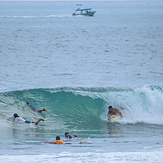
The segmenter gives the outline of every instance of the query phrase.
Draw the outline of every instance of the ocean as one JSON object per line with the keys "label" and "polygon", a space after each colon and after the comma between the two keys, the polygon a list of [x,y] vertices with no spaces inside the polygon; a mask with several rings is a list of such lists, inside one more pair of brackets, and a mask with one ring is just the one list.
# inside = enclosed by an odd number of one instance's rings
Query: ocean
{"label": "ocean", "polygon": [[[0,120],[0,163],[29,162],[77,162],[82,163],[95,162],[99,163],[106,162],[120,163],[118,162],[162,163],[163,157],[163,53],[163,2],[160,0],[152,1],[110,1],[78,2],[72,1],[58,2],[48,1],[44,2],[20,1],[15,2],[5,1],[0,1]],[[123,114],[123,118],[113,122],[108,121],[108,105],[118,108]],[[97,11],[93,17],[73,16],[72,15],[78,7],[83,8],[90,8]],[[42,121],[37,125],[15,123],[13,117],[14,112],[27,120],[32,121],[42,118],[46,121]],[[55,141],[56,136],[60,136],[62,140],[69,144],[61,145],[47,144],[43,142]],[[34,112],[26,105],[26,101],[37,110],[46,108],[48,112],[44,112],[40,113]],[[79,138],[68,139],[64,137],[65,131],[79,136]],[[75,4],[83,4],[79,7]],[[87,142],[82,144],[79,142]]]}

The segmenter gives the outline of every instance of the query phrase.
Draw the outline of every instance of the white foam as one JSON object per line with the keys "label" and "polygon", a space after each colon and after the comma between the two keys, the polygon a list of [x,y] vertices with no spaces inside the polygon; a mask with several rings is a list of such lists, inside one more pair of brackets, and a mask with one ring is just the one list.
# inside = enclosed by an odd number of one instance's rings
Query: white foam
{"label": "white foam", "polygon": [[146,162],[154,162],[161,163],[163,159],[163,154],[162,156],[163,151],[162,149],[162,151],[142,152],[120,152],[98,153],[89,152],[83,153],[77,153],[63,152],[59,154],[58,153],[35,155],[14,155],[10,156],[6,155],[4,156],[0,156],[0,162],[10,163],[13,162],[57,162],[81,162],[119,162],[123,163],[124,162],[141,162],[145,163]]}

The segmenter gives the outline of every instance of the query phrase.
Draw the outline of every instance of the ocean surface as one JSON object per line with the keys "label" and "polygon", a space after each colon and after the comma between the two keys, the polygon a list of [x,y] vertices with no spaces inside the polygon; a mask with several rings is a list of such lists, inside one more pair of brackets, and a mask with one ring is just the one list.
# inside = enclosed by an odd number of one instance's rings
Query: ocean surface
{"label": "ocean surface", "polygon": [[[123,163],[127,162],[146,163],[163,163],[163,1],[153,0],[149,1],[137,1],[79,2],[14,2],[0,1],[0,124],[0,163],[28,162],[61,162],[82,163],[95,162],[99,163],[104,162]],[[109,122],[107,114],[109,104],[121,110],[124,117],[114,122]],[[93,17],[71,16],[77,7],[86,8],[90,7],[97,12]],[[14,112],[18,114],[25,119],[30,121],[44,118],[44,122],[42,121],[36,126],[29,124],[23,124],[15,123],[13,117]],[[45,144],[44,142],[51,141],[55,141],[56,136],[60,136],[63,141],[70,144],[61,145]],[[49,111],[40,113],[34,112],[25,104],[27,100],[33,108],[40,109],[46,108]],[[63,136],[65,132],[78,135],[81,138],[67,139]],[[80,144],[81,141],[87,142],[87,144]],[[83,6],[76,6],[77,3]]]}

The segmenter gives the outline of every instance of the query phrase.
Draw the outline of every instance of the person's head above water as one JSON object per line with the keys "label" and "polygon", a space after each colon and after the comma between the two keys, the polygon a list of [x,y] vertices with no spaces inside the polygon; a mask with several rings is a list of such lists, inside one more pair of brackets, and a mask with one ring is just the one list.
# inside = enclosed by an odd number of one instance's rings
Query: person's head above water
{"label": "person's head above water", "polygon": [[15,119],[17,117],[19,117],[17,113],[15,113],[14,115]]}
{"label": "person's head above water", "polygon": [[65,137],[68,137],[66,136],[70,134],[68,133],[67,131],[65,134]]}
{"label": "person's head above water", "polygon": [[113,106],[109,106],[108,109],[111,109],[112,107]]}
{"label": "person's head above water", "polygon": [[56,136],[56,140],[60,140],[60,136]]}

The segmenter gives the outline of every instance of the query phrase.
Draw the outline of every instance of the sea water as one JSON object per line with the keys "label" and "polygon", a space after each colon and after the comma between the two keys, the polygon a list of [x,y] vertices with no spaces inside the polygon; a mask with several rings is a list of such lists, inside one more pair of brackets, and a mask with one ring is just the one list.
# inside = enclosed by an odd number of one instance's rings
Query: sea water
{"label": "sea water", "polygon": [[[163,159],[163,61],[163,1],[134,1],[82,2],[82,6],[76,6],[77,2],[12,2],[0,1],[0,120],[1,124],[0,129],[0,162],[119,162],[156,162],[161,163]],[[120,109],[125,118],[114,122],[108,122],[107,115],[109,105]],[[71,16],[77,7],[85,8],[92,7],[96,12],[93,17]],[[26,124],[21,124],[13,122],[13,116],[14,112],[18,114],[22,117],[30,121],[44,118],[44,122],[41,121],[37,126]],[[43,142],[54,141],[56,136],[60,136],[63,141],[70,144],[62,145],[46,144]],[[25,104],[27,100],[33,108],[40,109],[47,108],[48,112],[44,112],[40,113],[34,112]],[[64,137],[65,132],[78,135],[81,138],[69,139]],[[87,144],[80,144],[81,141],[87,142]]]}

